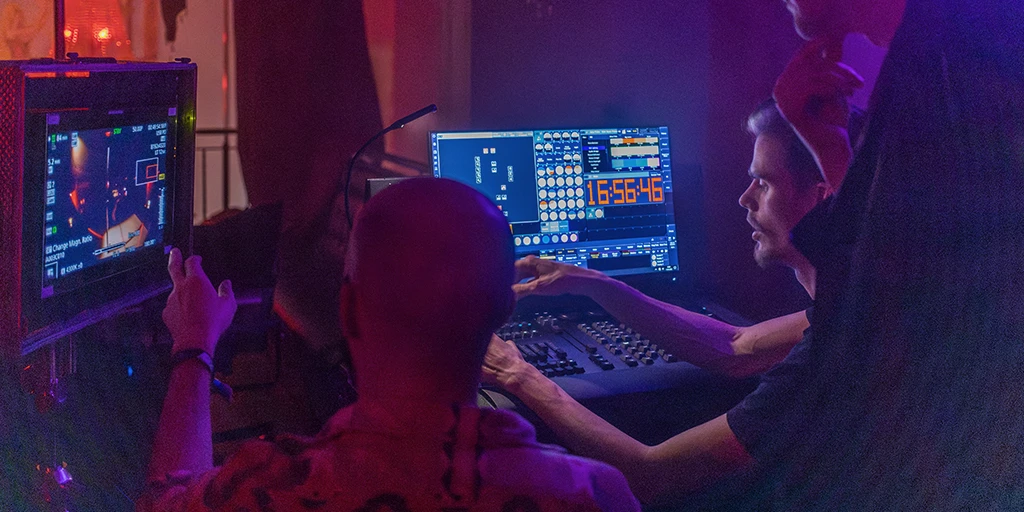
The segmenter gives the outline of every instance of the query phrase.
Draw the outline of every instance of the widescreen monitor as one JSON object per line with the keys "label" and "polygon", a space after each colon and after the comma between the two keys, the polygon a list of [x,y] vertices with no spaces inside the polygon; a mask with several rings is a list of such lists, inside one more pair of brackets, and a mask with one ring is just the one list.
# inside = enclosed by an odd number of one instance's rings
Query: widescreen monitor
{"label": "widescreen monitor", "polygon": [[601,271],[609,275],[671,273],[680,270],[673,199],[674,195],[668,127],[658,127],[586,129],[582,128],[462,132],[436,132],[430,134],[431,164],[434,176],[452,179],[472,186],[491,199],[505,215],[512,231],[517,258],[531,254]]}

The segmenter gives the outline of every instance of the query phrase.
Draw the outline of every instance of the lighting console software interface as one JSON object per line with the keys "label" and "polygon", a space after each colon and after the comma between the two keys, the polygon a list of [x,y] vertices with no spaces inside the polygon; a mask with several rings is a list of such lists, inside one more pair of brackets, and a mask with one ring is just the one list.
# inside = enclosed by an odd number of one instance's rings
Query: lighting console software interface
{"label": "lighting console software interface", "polygon": [[431,132],[432,167],[434,175],[466,183],[490,198],[506,216],[513,234],[517,258],[531,254],[617,275],[677,271],[679,266],[674,215],[668,127],[541,130],[493,132]]}

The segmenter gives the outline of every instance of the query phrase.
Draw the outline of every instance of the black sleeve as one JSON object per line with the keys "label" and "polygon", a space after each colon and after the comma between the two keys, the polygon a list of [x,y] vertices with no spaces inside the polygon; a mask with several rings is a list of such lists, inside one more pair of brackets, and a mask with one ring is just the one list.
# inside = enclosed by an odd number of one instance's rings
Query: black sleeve
{"label": "black sleeve", "polygon": [[808,328],[800,342],[794,346],[786,358],[763,375],[758,387],[727,413],[727,421],[733,433],[748,452],[760,463],[773,457],[800,436],[809,409],[799,403],[805,394],[801,392],[809,385],[811,374],[809,367],[810,328]]}

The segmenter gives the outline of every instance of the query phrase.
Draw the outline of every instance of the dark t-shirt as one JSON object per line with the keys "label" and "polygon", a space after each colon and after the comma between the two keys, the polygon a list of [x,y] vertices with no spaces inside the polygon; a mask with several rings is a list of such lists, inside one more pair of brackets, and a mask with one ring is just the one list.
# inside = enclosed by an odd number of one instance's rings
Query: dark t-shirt
{"label": "dark t-shirt", "polygon": [[[803,332],[803,337],[791,350],[787,357],[762,375],[758,387],[727,413],[727,419],[730,429],[748,452],[757,460],[771,460],[780,450],[780,444],[773,434],[778,432],[799,430],[806,422],[803,417],[807,412],[807,408],[796,401],[800,396],[798,387],[807,377],[806,373],[810,371],[808,360],[811,326]],[[808,319],[813,314],[810,308],[807,312]]]}
{"label": "dark t-shirt", "polygon": [[798,226],[793,241],[818,269],[812,333],[751,397],[729,414],[729,425],[756,458],[770,492],[763,510],[1024,510],[1024,277],[1024,4],[1017,0],[908,0],[903,22],[894,38],[872,97],[867,133],[835,201],[823,209],[823,216]]}

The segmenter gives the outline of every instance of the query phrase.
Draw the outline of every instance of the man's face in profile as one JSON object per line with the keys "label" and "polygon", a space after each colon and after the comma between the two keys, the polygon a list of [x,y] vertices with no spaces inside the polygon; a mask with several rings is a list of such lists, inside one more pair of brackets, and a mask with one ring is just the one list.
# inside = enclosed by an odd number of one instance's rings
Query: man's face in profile
{"label": "man's face in profile", "polygon": [[793,267],[800,256],[790,240],[790,232],[803,217],[820,201],[821,193],[817,185],[799,187],[789,169],[785,143],[776,136],[762,135],[756,138],[754,153],[750,169],[751,183],[739,199],[739,204],[748,210],[747,220],[753,229],[752,238],[755,242],[754,257],[760,267],[767,267],[773,264],[780,264]]}

